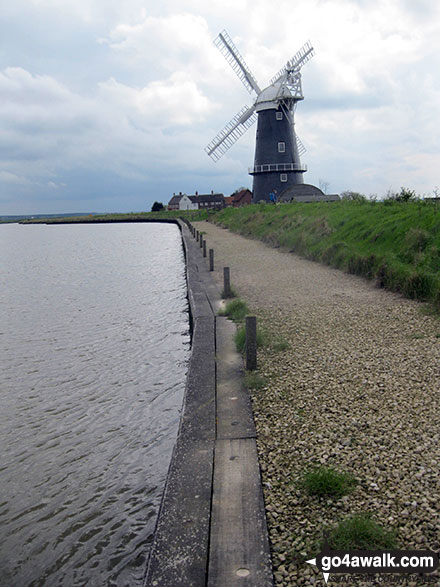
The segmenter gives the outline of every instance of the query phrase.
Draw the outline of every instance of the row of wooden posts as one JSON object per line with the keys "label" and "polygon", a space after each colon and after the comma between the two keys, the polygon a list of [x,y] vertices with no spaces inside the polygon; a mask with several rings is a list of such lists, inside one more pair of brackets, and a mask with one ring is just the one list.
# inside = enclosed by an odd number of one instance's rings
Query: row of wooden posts
{"label": "row of wooden posts", "polygon": [[[245,331],[246,335],[245,352],[245,362],[246,370],[255,370],[257,367],[257,323],[256,316],[246,316],[245,321]],[[200,232],[187,220],[187,225],[190,231],[203,250],[203,257],[207,257],[207,249],[206,240]],[[223,281],[224,283],[223,294],[225,298],[231,297],[230,267],[223,267]],[[209,270],[214,272],[214,249],[208,249],[209,261]]]}

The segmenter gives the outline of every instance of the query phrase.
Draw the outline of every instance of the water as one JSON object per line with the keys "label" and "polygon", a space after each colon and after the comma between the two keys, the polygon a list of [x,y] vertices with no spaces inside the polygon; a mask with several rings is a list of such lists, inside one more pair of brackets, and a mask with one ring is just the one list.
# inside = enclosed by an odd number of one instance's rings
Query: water
{"label": "water", "polygon": [[5,586],[70,585],[141,585],[164,483],[179,422],[189,350],[189,339],[184,260],[179,229],[171,224],[112,224],[108,225],[21,226],[0,224],[0,528],[0,584]]}

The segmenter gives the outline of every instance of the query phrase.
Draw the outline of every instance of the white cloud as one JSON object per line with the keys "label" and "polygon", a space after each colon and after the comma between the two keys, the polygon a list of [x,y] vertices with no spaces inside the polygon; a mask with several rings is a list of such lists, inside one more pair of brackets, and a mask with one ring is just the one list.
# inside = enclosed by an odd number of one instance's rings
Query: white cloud
{"label": "white cloud", "polygon": [[[405,185],[423,193],[435,188],[440,146],[437,130],[440,124],[440,5],[431,0],[297,0],[293,6],[291,0],[214,0],[209,3],[198,0],[129,0],[125,2],[89,0],[17,0],[0,7],[0,17],[9,24],[0,54],[0,189],[16,200],[27,190],[46,189],[68,198],[72,183],[93,172],[97,191],[110,175],[119,177],[129,189],[138,190],[142,182],[162,199],[177,189],[230,189],[250,182],[246,168],[252,164],[255,129],[250,130],[215,166],[203,151],[204,147],[250,97],[213,44],[213,38],[225,27],[262,86],[310,38],[317,54],[303,69],[304,102],[299,104],[296,115],[297,129],[308,150],[303,159],[310,168],[305,181],[329,180],[333,192],[348,189],[379,193]],[[200,182],[192,187],[183,183]]]}
{"label": "white cloud", "polygon": [[116,104],[123,107],[129,117],[146,128],[152,125],[166,128],[172,125],[188,125],[198,120],[204,120],[212,108],[208,99],[201,92],[194,81],[189,76],[182,72],[175,72],[168,79],[152,82],[145,87],[138,89],[121,84],[112,79],[100,84],[101,96],[104,101],[111,100]]}

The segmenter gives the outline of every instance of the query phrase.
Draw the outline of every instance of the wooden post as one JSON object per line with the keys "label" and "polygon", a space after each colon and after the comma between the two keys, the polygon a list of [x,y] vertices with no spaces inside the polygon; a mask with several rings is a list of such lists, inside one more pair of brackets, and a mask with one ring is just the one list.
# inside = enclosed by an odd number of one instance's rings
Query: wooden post
{"label": "wooden post", "polygon": [[256,334],[257,336],[256,317],[254,316],[246,316],[245,329],[246,327],[246,370],[255,370],[257,367],[257,345]]}
{"label": "wooden post", "polygon": [[207,256],[206,245],[206,239],[204,239],[203,242],[203,257],[206,257]]}
{"label": "wooden post", "polygon": [[214,249],[209,249],[209,269],[210,271],[214,271]]}
{"label": "wooden post", "polygon": [[203,240],[203,236],[204,235],[200,234],[200,248],[204,247],[203,246],[204,238]]}
{"label": "wooden post", "polygon": [[230,268],[228,267],[224,267],[223,272],[224,281],[223,294],[223,298],[227,298],[231,297],[230,276]]}
{"label": "wooden post", "polygon": [[200,231],[196,230],[196,240],[198,243],[199,239],[199,232]]}

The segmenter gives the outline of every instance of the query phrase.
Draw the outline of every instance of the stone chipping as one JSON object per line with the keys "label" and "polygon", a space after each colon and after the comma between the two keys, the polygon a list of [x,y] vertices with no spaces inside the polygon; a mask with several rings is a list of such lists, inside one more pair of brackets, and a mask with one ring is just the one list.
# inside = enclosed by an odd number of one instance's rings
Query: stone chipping
{"label": "stone chipping", "polygon": [[[262,388],[251,391],[276,586],[324,585],[323,575],[305,561],[318,553],[323,531],[352,513],[369,512],[379,524],[395,530],[399,548],[440,550],[440,424],[439,409],[440,383],[440,319],[422,313],[423,305],[375,287],[371,282],[270,247],[258,241],[244,238],[209,223],[201,222],[195,226],[206,233],[207,247],[215,249],[215,278],[221,289],[223,266],[230,266],[232,285],[256,315],[270,342],[258,355],[258,373],[266,382]],[[339,499],[321,499],[307,495],[300,484],[304,471],[318,464],[325,464],[352,474],[358,482],[354,491]],[[440,573],[430,575],[338,576],[340,584],[379,585],[392,581],[402,585],[440,584]],[[275,350],[277,340],[288,344],[285,350]],[[330,584],[335,582],[336,575],[330,575]]]}

